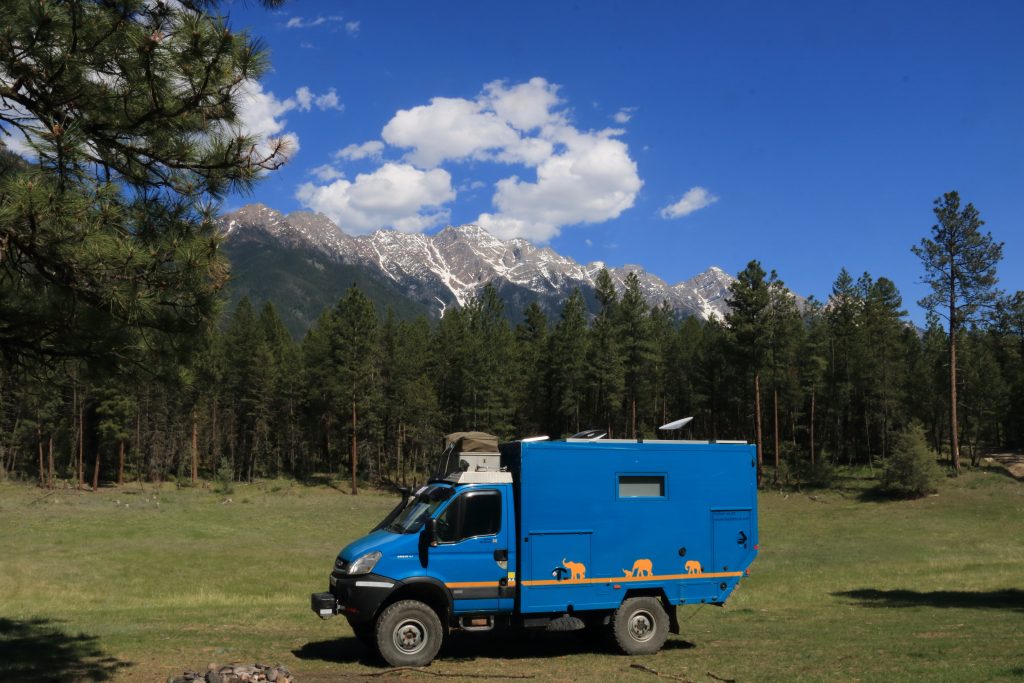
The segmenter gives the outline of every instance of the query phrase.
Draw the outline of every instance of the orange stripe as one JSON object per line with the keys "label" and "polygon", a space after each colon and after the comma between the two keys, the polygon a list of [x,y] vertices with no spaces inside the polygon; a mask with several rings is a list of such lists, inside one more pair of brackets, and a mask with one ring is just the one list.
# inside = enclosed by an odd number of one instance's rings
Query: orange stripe
{"label": "orange stripe", "polygon": [[466,588],[489,587],[498,586],[498,581],[486,581],[484,582],[462,582],[446,583],[445,585],[449,588]]}
{"label": "orange stripe", "polygon": [[525,586],[576,585],[589,584],[610,584],[626,582],[682,580],[708,578],[723,578],[742,577],[743,572],[709,572],[698,574],[682,574],[634,577],[613,577],[587,578],[580,580],[543,580],[523,581],[519,582]]}

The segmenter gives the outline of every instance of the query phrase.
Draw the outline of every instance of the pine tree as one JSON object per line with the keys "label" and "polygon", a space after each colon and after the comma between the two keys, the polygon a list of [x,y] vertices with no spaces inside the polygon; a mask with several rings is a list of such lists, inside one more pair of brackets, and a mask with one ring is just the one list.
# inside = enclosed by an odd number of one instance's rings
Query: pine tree
{"label": "pine tree", "polygon": [[773,438],[774,476],[777,484],[779,475],[781,450],[780,397],[784,408],[796,401],[795,395],[798,390],[797,378],[794,369],[796,351],[800,345],[803,329],[793,296],[774,270],[770,274],[768,281],[769,296],[767,313],[768,359],[771,375],[773,425],[772,430]]}
{"label": "pine tree", "polygon": [[526,307],[524,314],[524,321],[516,327],[515,336],[516,368],[515,376],[516,394],[514,402],[517,410],[516,424],[521,434],[537,434],[546,433],[549,425],[548,416],[551,410],[551,383],[550,340],[548,319],[535,300]]}
{"label": "pine tree", "polygon": [[370,411],[376,404],[379,377],[378,370],[378,319],[372,303],[354,284],[337,305],[333,313],[335,335],[330,340],[332,366],[338,379],[344,404],[336,406],[339,415],[347,410],[350,417],[350,457],[351,491],[353,495],[358,494],[357,479],[359,456],[360,413],[364,433],[370,421]]}
{"label": "pine tree", "polygon": [[630,272],[626,277],[623,295],[616,312],[615,321],[621,343],[621,356],[623,365],[625,422],[632,438],[638,438],[637,414],[644,414],[651,387],[651,373],[655,358],[655,350],[648,305],[641,289],[639,279],[635,272]]}
{"label": "pine tree", "polygon": [[757,452],[757,483],[760,488],[762,481],[763,451],[761,401],[761,376],[770,339],[769,322],[770,293],[765,272],[758,261],[753,260],[739,274],[737,280],[730,285],[729,312],[726,319],[732,334],[735,353],[748,378],[752,379],[753,399],[753,411]]}
{"label": "pine tree", "polygon": [[589,338],[587,363],[589,404],[588,415],[597,420],[597,424],[608,432],[609,436],[614,436],[615,416],[621,405],[626,379],[618,312],[619,301],[610,273],[603,268],[596,277],[596,297],[601,307],[593,323]]}
{"label": "pine tree", "polygon": [[924,238],[912,250],[921,260],[925,270],[924,280],[932,289],[931,293],[918,302],[922,307],[945,318],[948,324],[949,394],[950,422],[949,427],[950,447],[952,467],[958,474],[961,470],[958,433],[957,366],[957,350],[956,343],[958,332],[970,322],[977,320],[979,313],[994,306],[998,298],[996,268],[1002,257],[1002,243],[995,242],[990,233],[981,233],[980,229],[984,224],[977,209],[970,203],[961,209],[959,193],[952,191],[935,200],[936,224],[932,226],[932,238]]}
{"label": "pine tree", "polygon": [[581,427],[581,409],[586,396],[588,344],[584,299],[577,287],[566,301],[552,335],[552,394],[558,432],[577,433]]}
{"label": "pine tree", "polygon": [[867,283],[862,314],[862,327],[866,349],[860,361],[865,365],[868,397],[866,408],[880,425],[879,431],[880,451],[884,460],[889,454],[890,433],[895,425],[906,424],[906,417],[899,408],[904,375],[901,360],[903,354],[906,311],[902,310],[902,298],[894,283],[884,276]]}
{"label": "pine tree", "polygon": [[267,66],[266,51],[247,34],[232,32],[214,1],[96,3],[88,0],[5,3],[0,32],[0,139],[10,136],[30,149],[31,163],[21,163],[5,152],[0,169],[0,349],[7,359],[23,364],[31,358],[85,357],[120,361],[140,343],[140,334],[151,347],[166,349],[192,337],[213,319],[227,274],[226,261],[218,254],[214,203],[231,192],[248,189],[263,170],[279,167],[288,151],[282,142],[266,148],[238,130],[240,94]]}
{"label": "pine tree", "polygon": [[854,433],[854,409],[855,399],[854,376],[857,368],[858,338],[858,321],[863,303],[862,297],[853,278],[845,268],[841,269],[833,284],[826,315],[829,335],[829,402],[831,417],[833,452],[838,459],[845,455],[848,462],[852,464],[855,450]]}

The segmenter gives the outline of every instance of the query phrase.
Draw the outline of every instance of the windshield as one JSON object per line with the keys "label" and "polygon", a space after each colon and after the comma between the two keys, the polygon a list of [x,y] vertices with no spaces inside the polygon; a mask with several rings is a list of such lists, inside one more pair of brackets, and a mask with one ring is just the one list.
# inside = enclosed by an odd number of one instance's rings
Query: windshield
{"label": "windshield", "polygon": [[405,508],[391,523],[384,527],[385,531],[404,534],[418,531],[422,526],[425,520],[433,514],[444,501],[451,497],[454,491],[450,486],[442,485],[432,485],[422,489],[413,497]]}

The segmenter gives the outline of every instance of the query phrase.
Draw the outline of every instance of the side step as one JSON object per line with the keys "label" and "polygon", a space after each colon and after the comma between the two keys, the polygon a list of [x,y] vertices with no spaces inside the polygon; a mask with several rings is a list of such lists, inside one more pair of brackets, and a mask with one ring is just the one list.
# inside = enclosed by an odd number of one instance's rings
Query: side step
{"label": "side step", "polygon": [[493,615],[463,615],[459,617],[459,627],[465,631],[489,631],[493,629],[495,625],[495,620]]}

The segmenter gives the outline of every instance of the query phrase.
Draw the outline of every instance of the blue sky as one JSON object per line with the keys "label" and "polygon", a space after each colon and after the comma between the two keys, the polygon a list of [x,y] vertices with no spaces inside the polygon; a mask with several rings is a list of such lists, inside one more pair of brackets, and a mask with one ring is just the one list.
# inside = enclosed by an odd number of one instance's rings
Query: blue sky
{"label": "blue sky", "polygon": [[1024,4],[1017,2],[953,3],[415,2],[291,2],[275,12],[241,2],[231,8],[231,24],[261,37],[270,48],[273,68],[252,91],[247,116],[255,127],[298,143],[292,162],[257,186],[253,197],[230,199],[229,208],[255,199],[283,211],[307,208],[324,211],[354,235],[385,225],[431,233],[450,223],[480,222],[502,238],[521,234],[583,262],[601,260],[613,266],[635,263],[674,284],[714,264],[735,273],[754,257],[776,271],[796,293],[825,297],[840,268],[894,279],[914,320],[924,320],[915,303],[925,292],[911,247],[929,232],[933,199],[952,188],[977,206],[995,238],[1005,242],[1001,287],[1024,290],[1022,203],[1024,189]]}

